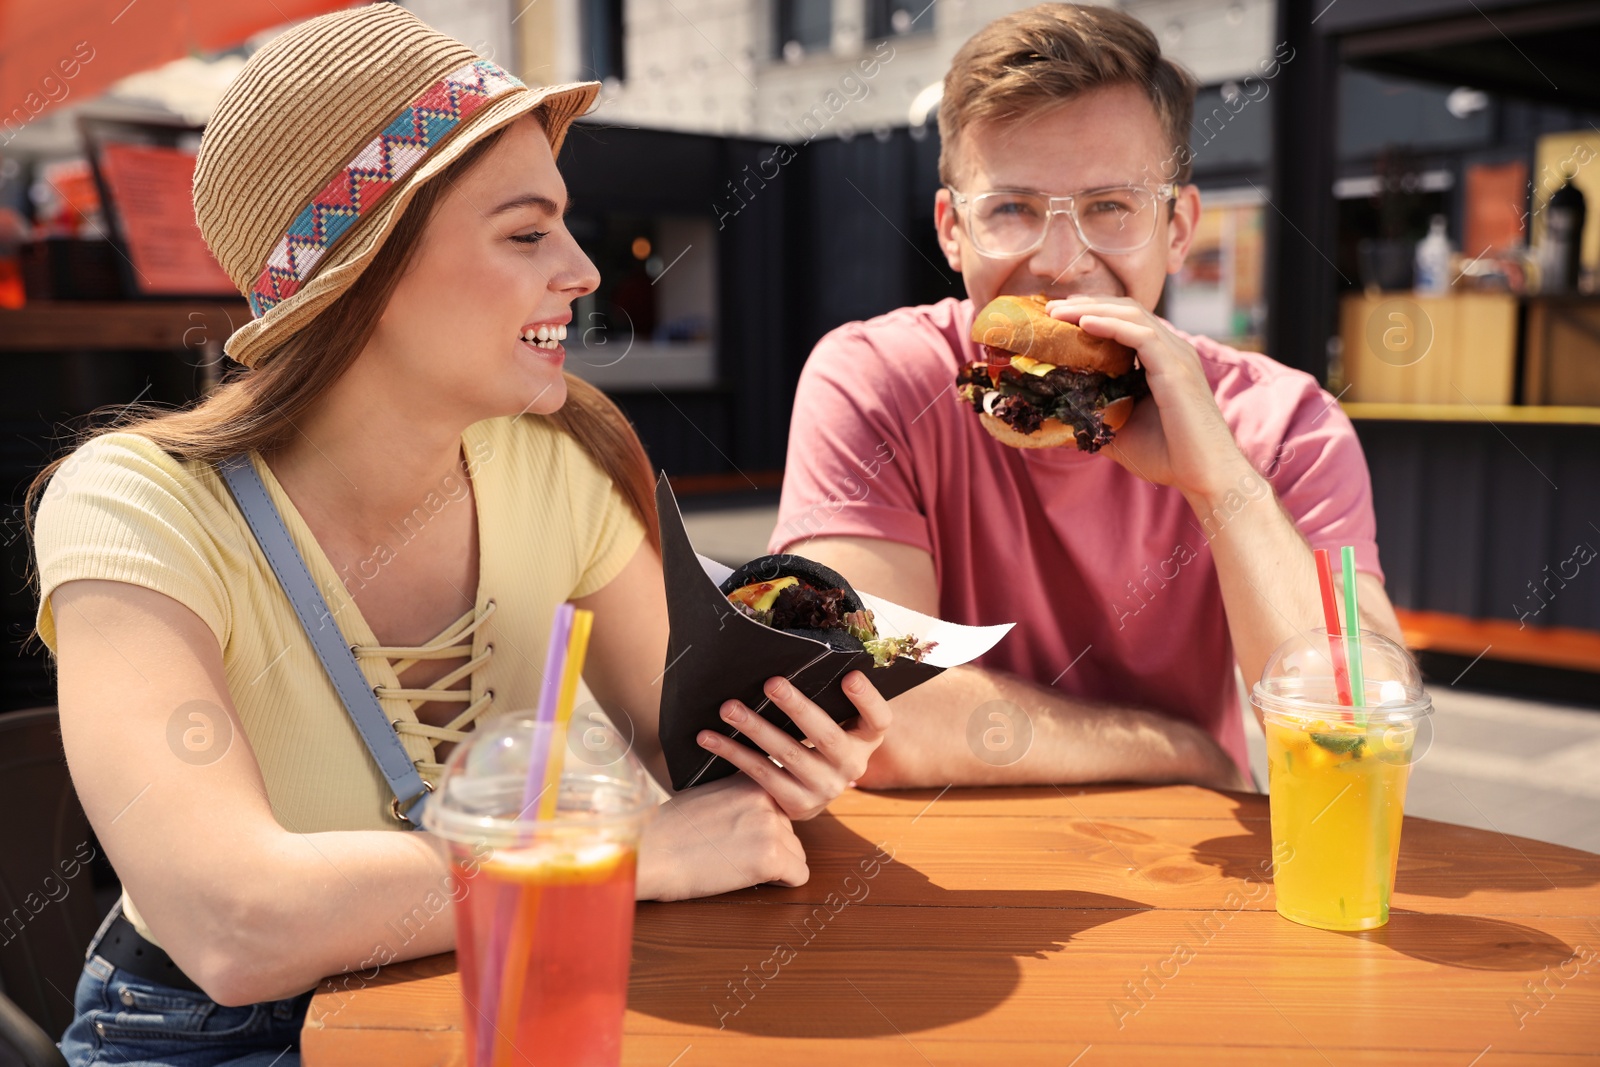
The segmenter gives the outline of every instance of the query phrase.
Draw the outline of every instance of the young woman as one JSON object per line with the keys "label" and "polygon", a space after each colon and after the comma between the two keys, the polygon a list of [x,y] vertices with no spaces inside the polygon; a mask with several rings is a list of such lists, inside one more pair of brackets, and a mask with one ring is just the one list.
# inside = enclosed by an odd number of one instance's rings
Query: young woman
{"label": "young woman", "polygon": [[[197,217],[207,243],[257,314],[226,343],[241,370],[192,410],[141,414],[87,441],[35,482],[40,634],[58,658],[62,734],[75,785],[125,893],[91,945],[62,1049],[71,1063],[292,1064],[311,989],[325,976],[452,948],[449,910],[416,924],[417,904],[447,882],[442,855],[405,815],[314,650],[310,632],[332,622],[425,782],[477,721],[535,703],[552,611],[568,598],[596,614],[585,679],[595,700],[631,727],[637,753],[663,778],[656,725],[668,630],[648,466],[632,429],[601,393],[560,371],[571,303],[599,280],[562,221],[569,197],[553,160],[569,121],[593,103],[595,85],[531,89],[395,5],[379,4],[314,19],[276,39],[248,62],[206,131],[194,180]],[[861,716],[844,729],[779,678],[766,692],[810,737],[803,747],[733,702],[722,713],[783,765],[707,732],[702,743],[748,772],[674,796],[650,824],[640,850],[638,896],[668,900],[807,878],[806,858],[789,822],[813,816],[862,771],[890,720],[884,700],[858,672],[844,683]],[[269,560],[217,468],[237,456],[263,484],[328,612],[302,627]]]}

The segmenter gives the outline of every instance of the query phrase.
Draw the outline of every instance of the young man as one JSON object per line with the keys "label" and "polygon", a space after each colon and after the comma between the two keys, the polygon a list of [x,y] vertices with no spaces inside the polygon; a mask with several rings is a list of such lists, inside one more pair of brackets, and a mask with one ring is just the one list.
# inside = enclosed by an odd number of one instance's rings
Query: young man
{"label": "young man", "polygon": [[[1138,20],[1110,8],[1049,3],[997,19],[962,47],[947,75],[939,117],[942,149],[935,217],[942,249],[970,295],[843,326],[820,340],[805,368],[796,397],[782,503],[771,551],[794,551],[837,569],[862,590],[968,625],[1015,621],[1019,626],[976,665],[953,670],[896,700],[896,725],[861,784],[883,786],[1136,780],[1244,787],[1249,773],[1234,663],[1252,681],[1280,642],[1323,621],[1312,549],[1354,545],[1365,626],[1398,637],[1398,626],[1381,582],[1368,471],[1349,420],[1310,375],[1175,329],[1153,313],[1167,275],[1180,269],[1195,231],[1201,201],[1189,178],[1188,134],[1196,84]],[[1136,349],[1151,391],[1103,451],[1011,449],[990,437],[953,387],[960,367],[983,359],[968,337],[976,310],[998,295],[1049,295],[1051,315]],[[998,190],[1040,197],[1015,215],[1041,220],[1026,240],[998,249],[974,243],[971,220],[975,198]],[[1139,208],[1118,236],[1076,215],[1083,192],[1116,187]]]}

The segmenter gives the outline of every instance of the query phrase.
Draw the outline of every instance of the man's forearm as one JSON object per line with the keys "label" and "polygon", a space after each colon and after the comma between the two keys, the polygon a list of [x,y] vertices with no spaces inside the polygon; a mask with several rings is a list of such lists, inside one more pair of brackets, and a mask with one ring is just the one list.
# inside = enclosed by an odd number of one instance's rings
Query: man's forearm
{"label": "man's forearm", "polygon": [[[1269,656],[1279,645],[1304,630],[1324,624],[1313,551],[1264,478],[1240,455],[1235,478],[1222,480],[1223,490],[1207,494],[1186,494],[1212,550],[1235,654],[1244,678],[1250,684],[1259,678]],[[1363,625],[1400,640],[1392,608],[1374,579],[1361,598]]]}
{"label": "man's forearm", "polygon": [[1064,784],[1104,781],[1187,782],[1225,788],[1244,788],[1238,768],[1214,740],[1196,725],[1151,711],[1081,702],[1056,690],[1004,673],[959,666],[891,701],[895,724],[858,785],[883,788],[964,785]]}

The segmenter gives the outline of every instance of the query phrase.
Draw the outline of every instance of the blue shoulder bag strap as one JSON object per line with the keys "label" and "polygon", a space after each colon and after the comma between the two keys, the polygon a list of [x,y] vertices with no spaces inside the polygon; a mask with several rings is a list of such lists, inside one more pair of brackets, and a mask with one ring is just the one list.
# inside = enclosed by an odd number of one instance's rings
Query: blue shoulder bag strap
{"label": "blue shoulder bag strap", "polygon": [[341,632],[248,455],[238,454],[220,463],[218,469],[268,560],[344,706],[393,791],[390,811],[410,829],[418,828],[432,785],[423,780],[394,730]]}

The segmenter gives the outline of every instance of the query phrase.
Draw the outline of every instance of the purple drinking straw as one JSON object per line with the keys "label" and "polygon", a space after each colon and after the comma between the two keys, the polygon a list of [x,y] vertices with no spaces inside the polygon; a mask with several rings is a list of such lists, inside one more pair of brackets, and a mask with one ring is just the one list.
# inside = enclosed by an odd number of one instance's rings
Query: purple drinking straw
{"label": "purple drinking straw", "polygon": [[[553,623],[536,720],[541,724],[553,725],[557,708],[575,608],[569,601],[557,607]],[[520,817],[538,798],[542,790],[550,745],[554,743],[554,736],[547,736],[545,745],[541,746],[536,732],[528,770]]]}
{"label": "purple drinking straw", "polygon": [[[478,1050],[493,1048],[494,1013],[498,1012],[502,971],[505,965],[501,942],[511,920],[509,895],[502,895],[497,904],[484,955],[485,969],[480,987],[483,992],[478,1021]],[[553,727],[575,608],[569,601],[558,606],[553,619],[536,721]],[[537,801],[542,790],[550,745],[554,743],[553,735],[548,733],[542,746],[536,730],[521,808],[517,816],[519,821]]]}

